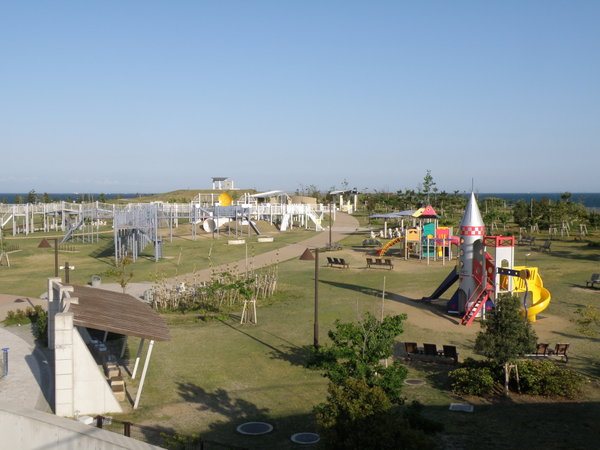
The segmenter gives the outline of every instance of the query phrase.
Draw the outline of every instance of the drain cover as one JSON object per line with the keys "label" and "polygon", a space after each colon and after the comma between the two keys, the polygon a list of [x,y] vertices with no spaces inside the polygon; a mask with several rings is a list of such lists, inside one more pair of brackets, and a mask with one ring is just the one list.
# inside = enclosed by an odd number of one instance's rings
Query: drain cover
{"label": "drain cover", "polygon": [[417,379],[408,379],[404,380],[404,382],[405,384],[414,386],[418,386],[426,384],[427,383],[423,380]]}
{"label": "drain cover", "polygon": [[297,433],[291,436],[291,438],[292,442],[300,444],[313,444],[319,442],[320,438],[319,434],[307,432],[300,432],[302,433]]}
{"label": "drain cover", "polygon": [[249,435],[259,435],[266,434],[272,431],[273,427],[272,425],[264,422],[249,422],[242,424],[237,427],[237,431],[242,434]]}

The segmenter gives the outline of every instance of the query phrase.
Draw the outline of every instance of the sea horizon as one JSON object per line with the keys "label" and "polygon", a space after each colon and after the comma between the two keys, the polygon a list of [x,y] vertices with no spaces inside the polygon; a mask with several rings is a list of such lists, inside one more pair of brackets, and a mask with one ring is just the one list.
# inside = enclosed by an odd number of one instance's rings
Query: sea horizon
{"label": "sea horizon", "polygon": [[[560,192],[512,192],[508,193],[494,192],[481,192],[475,193],[478,200],[493,197],[502,199],[512,203],[516,203],[521,200],[528,202],[532,200],[539,201],[543,199],[548,199],[552,201],[556,201],[560,200],[565,191]],[[106,199],[143,197],[157,194],[155,193],[142,193],[138,192],[134,193],[93,193],[64,192],[60,193],[47,193],[51,199],[66,200],[70,199],[74,201],[78,198],[93,199],[93,201],[97,200],[100,195],[104,195]],[[587,208],[600,209],[600,192],[570,192],[571,195],[570,200],[574,202],[583,204]],[[18,193],[0,193],[0,203],[14,204],[16,196],[21,196],[24,200],[29,193]],[[471,194],[464,192],[458,194],[465,196]],[[45,194],[36,192],[38,198]]]}

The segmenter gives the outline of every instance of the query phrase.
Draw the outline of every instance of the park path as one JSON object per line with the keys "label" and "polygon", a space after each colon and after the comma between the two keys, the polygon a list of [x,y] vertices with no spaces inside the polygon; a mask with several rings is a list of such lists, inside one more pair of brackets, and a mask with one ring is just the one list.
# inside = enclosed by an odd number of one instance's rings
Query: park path
{"label": "park path", "polygon": [[[329,242],[329,229],[317,234],[306,240],[248,258],[248,267],[254,269],[259,269],[280,262],[300,257],[306,248],[325,247]],[[208,281],[212,273],[230,270],[236,267],[241,271],[246,269],[244,260],[239,261],[210,268],[198,271],[194,274],[186,274],[174,278],[168,279],[168,284],[175,284],[180,282],[199,281]],[[335,243],[358,229],[358,221],[353,217],[345,213],[338,212],[331,231],[331,242]]]}
{"label": "park path", "polygon": [[[274,250],[253,256],[248,258],[248,267],[255,270],[288,260],[300,257],[306,248],[325,247],[329,242],[329,229],[316,233],[308,239]],[[246,267],[245,260],[241,260],[208,268],[166,279],[165,283],[172,286],[182,283],[195,283],[210,280],[212,274],[227,271],[244,271]],[[359,224],[356,218],[346,213],[337,212],[331,231],[331,242],[335,243],[359,229]],[[152,287],[154,283],[148,282],[128,283],[126,293],[138,298],[143,298],[144,292]],[[100,288],[121,292],[121,287],[115,283],[103,284]]]}
{"label": "park path", "polygon": [[[14,406],[40,410],[46,412],[51,412],[50,403],[53,403],[50,397],[53,393],[53,384],[48,356],[42,349],[34,343],[30,325],[5,327],[0,324],[0,347],[8,349],[8,376],[2,376],[4,372],[0,373],[0,400],[2,404],[9,404]],[[0,367],[4,370],[3,364],[0,362]]]}

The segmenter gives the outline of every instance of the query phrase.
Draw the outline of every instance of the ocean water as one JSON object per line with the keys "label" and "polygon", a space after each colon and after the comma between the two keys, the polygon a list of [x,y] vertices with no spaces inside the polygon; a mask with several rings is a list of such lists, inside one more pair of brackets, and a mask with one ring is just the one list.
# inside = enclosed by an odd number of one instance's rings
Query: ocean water
{"label": "ocean water", "polygon": [[[51,199],[68,200],[74,201],[80,197],[85,199],[85,201],[98,200],[99,193],[48,193]],[[26,193],[0,193],[0,203],[14,204],[16,195],[20,195],[24,202],[28,194]],[[113,199],[119,196],[122,198],[134,198],[140,195],[143,196],[154,194],[126,193],[112,193],[110,194],[104,194],[107,199]],[[40,200],[43,193],[39,192],[35,192]]]}
{"label": "ocean water", "polygon": [[[549,199],[552,201],[557,201],[561,199],[562,193],[478,193],[476,195],[479,201],[489,197],[500,198],[512,203],[516,203],[520,200],[527,202],[534,200],[539,201],[543,199]],[[596,209],[600,209],[600,193],[571,193],[571,201],[580,203],[589,208]],[[98,199],[99,193],[48,193],[52,199],[57,198],[60,200],[66,200],[70,198],[74,200],[81,196],[85,196],[86,201],[89,201],[90,196],[94,201]],[[20,195],[24,200],[28,193],[0,193],[0,203],[7,203],[11,204],[15,202],[15,196]],[[154,195],[150,193],[113,193],[105,195],[107,199],[112,199],[118,196],[125,198],[134,198],[138,196],[143,196]],[[40,198],[42,193],[37,193]],[[466,196],[471,194],[463,194]]]}

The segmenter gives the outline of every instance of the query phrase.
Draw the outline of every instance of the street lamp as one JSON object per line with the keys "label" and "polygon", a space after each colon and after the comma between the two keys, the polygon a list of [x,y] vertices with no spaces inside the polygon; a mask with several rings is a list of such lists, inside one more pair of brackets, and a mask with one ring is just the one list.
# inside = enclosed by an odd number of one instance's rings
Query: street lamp
{"label": "street lamp", "polygon": [[58,278],[58,238],[44,238],[40,243],[37,248],[50,248],[52,247],[48,241],[50,241],[48,240],[54,241],[54,265],[55,271],[54,276]]}
{"label": "street lamp", "polygon": [[304,261],[308,261],[315,260],[315,271],[314,278],[315,282],[314,289],[314,345],[315,349],[318,349],[319,345],[319,337],[318,314],[318,287],[319,249],[317,248],[314,249],[314,256],[308,248],[307,248],[300,257],[299,259]]}
{"label": "street lamp", "polygon": [[332,248],[332,206],[330,201],[329,208],[329,250],[333,249]]}

